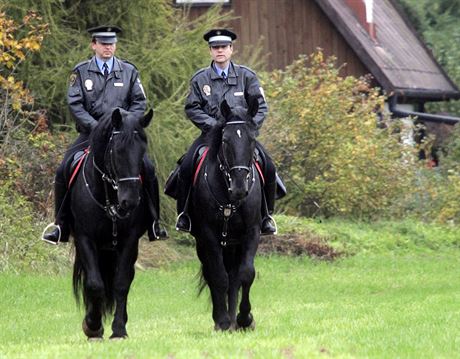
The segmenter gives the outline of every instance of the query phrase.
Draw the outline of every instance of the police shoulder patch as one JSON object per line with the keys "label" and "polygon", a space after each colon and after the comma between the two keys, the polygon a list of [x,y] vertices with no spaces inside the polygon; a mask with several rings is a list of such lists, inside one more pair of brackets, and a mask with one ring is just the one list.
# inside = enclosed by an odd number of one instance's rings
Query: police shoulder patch
{"label": "police shoulder patch", "polygon": [[76,82],[76,77],[77,77],[76,73],[72,73],[70,76],[69,81],[69,86],[74,86],[75,82]]}

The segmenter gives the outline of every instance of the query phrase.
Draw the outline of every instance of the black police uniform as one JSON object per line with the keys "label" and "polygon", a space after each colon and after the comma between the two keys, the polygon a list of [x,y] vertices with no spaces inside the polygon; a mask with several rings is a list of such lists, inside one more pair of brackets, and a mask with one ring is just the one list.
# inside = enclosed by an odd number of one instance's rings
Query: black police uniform
{"label": "black police uniform", "polygon": [[[200,70],[191,78],[190,92],[186,100],[185,111],[188,117],[203,133],[196,139],[187,152],[181,164],[177,187],[179,191],[177,206],[178,214],[186,210],[185,203],[192,180],[194,155],[197,149],[204,144],[205,133],[215,125],[220,115],[220,105],[225,99],[231,108],[247,108],[247,98],[252,95],[259,95],[259,110],[254,118],[257,128],[261,127],[268,110],[262,89],[255,73],[247,67],[230,62],[227,78],[225,79],[217,73],[213,63],[208,67]],[[273,212],[276,188],[276,171],[274,163],[258,141],[255,146],[263,153],[265,182],[264,191],[269,213],[264,213],[265,217]],[[183,229],[180,216],[176,225],[177,229]]]}
{"label": "black police uniform", "polygon": [[[146,99],[137,68],[132,64],[114,57],[112,70],[106,78],[101,72],[96,62],[96,58],[92,57],[91,59],[80,63],[74,67],[70,80],[67,96],[69,108],[75,120],[79,136],[66,153],[62,162],[56,171],[55,184],[55,212],[56,216],[55,223],[60,225],[62,230],[61,242],[67,241],[69,232],[67,217],[69,213],[69,203],[65,198],[67,191],[65,172],[68,158],[87,147],[90,133],[102,116],[115,108],[119,107],[142,116],[146,109]],[[152,162],[145,155],[144,160],[144,185],[150,198],[159,204],[158,182]],[[155,230],[164,236],[165,234],[158,228],[159,208],[151,215],[157,226]],[[149,229],[149,237],[152,241],[155,236]]]}

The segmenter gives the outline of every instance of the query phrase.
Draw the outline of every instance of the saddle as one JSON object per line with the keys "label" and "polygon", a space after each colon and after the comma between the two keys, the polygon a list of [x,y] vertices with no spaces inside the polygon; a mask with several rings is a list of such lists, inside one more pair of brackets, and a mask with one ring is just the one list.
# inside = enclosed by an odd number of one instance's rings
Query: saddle
{"label": "saddle", "polygon": [[[176,167],[169,175],[166,181],[164,191],[165,194],[177,200],[178,193],[177,184],[180,170],[180,166],[186,154],[183,154],[176,163]],[[194,183],[206,156],[208,147],[204,146],[201,146],[195,151],[194,158],[193,184]],[[261,179],[262,185],[265,183],[264,174],[264,164],[266,160],[264,154],[256,148],[254,155],[254,162]],[[276,181],[277,185],[276,192],[276,199],[280,199],[286,195],[286,188],[277,172],[276,175]]]}

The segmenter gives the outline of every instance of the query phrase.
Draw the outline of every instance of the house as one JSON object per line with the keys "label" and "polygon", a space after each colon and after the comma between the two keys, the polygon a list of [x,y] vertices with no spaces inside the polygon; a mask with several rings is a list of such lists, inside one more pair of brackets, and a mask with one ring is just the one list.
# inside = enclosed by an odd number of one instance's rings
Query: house
{"label": "house", "polygon": [[338,64],[347,63],[342,75],[353,75],[357,77],[370,73],[374,77],[375,85],[381,87],[389,97],[388,108],[396,117],[418,116],[419,120],[450,125],[457,123],[460,119],[452,116],[428,114],[424,110],[424,104],[429,101],[442,101],[460,99],[460,91],[437,62],[416,32],[395,0],[173,0],[177,6],[185,4],[191,5],[189,16],[195,18],[201,15],[214,3],[223,3],[224,12],[232,10],[237,19],[233,20],[230,26],[239,36],[235,46],[237,51],[260,42],[268,56],[268,69],[283,68],[297,58],[299,54],[311,54],[320,46],[326,55],[335,55]]}

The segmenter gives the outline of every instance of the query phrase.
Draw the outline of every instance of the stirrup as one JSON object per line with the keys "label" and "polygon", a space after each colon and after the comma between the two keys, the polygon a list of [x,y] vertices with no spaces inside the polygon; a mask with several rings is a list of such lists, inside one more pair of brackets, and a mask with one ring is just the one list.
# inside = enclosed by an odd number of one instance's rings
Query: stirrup
{"label": "stirrup", "polygon": [[265,218],[269,218],[274,225],[275,229],[276,230],[272,233],[261,233],[261,235],[276,235],[278,233],[277,230],[277,225],[275,220],[271,215],[267,215],[268,216]]}
{"label": "stirrup", "polygon": [[[191,220],[188,214],[183,211],[177,216],[176,220],[176,224],[175,228],[177,231],[190,232],[191,232]],[[177,224],[179,222],[179,218],[182,216],[184,216],[188,219],[188,223],[189,223],[188,229],[183,229],[178,227]]]}
{"label": "stirrup", "polygon": [[[41,240],[54,245],[58,245],[60,243],[62,231],[60,226],[59,224],[51,223],[45,227],[45,228],[42,233]],[[55,227],[57,228],[59,233],[58,238],[58,239],[56,242],[48,240],[45,238],[44,237],[49,228],[53,228],[51,227]]]}

